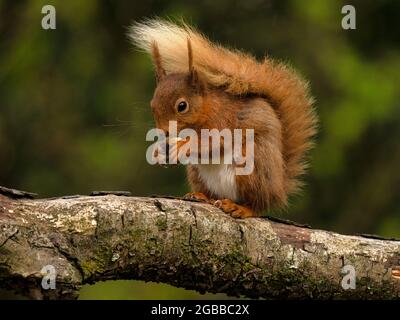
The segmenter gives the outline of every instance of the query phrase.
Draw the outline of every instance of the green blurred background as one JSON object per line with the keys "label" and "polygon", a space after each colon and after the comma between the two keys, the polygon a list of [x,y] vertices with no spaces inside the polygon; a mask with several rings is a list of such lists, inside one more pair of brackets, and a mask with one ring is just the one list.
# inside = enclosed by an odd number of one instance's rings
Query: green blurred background
{"label": "green blurred background", "polygon": [[[186,1],[114,1],[108,0],[28,1],[0,0],[0,185],[36,192],[43,197],[70,194],[87,194],[94,190],[129,190],[136,195],[166,194],[181,195],[189,190],[182,167],[164,169],[147,164],[145,157],[146,147],[145,134],[153,125],[149,104],[155,83],[149,57],[134,50],[126,38],[127,27],[134,21],[157,15],[174,19],[185,18],[213,39],[230,46],[246,50],[261,58],[266,53],[278,59],[289,62],[309,79],[321,122],[316,148],[312,154],[311,168],[303,194],[293,199],[291,208],[280,217],[344,233],[374,233],[391,237],[400,237],[400,63],[400,0],[343,1],[335,0],[268,0],[206,0],[190,4]],[[130,281],[100,283],[82,288],[80,299],[115,298],[124,299],[225,297],[210,295],[202,296],[194,292],[162,285]],[[346,4],[355,5],[357,15],[357,30],[341,29],[341,7]],[[41,27],[41,9],[47,3],[56,7],[57,29],[44,31]]]}

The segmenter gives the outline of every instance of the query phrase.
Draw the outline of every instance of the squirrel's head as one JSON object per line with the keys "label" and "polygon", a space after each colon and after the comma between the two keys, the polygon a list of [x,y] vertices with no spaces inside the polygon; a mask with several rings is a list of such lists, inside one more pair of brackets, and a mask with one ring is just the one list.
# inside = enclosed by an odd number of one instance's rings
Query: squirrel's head
{"label": "squirrel's head", "polygon": [[151,106],[157,128],[161,129],[167,132],[169,121],[176,121],[178,131],[187,128],[191,128],[196,129],[202,122],[205,112],[206,83],[201,79],[197,70],[193,67],[192,48],[188,39],[188,72],[184,73],[175,73],[167,74],[162,66],[160,54],[156,43],[152,43],[152,57],[155,68],[157,84],[151,104]]}

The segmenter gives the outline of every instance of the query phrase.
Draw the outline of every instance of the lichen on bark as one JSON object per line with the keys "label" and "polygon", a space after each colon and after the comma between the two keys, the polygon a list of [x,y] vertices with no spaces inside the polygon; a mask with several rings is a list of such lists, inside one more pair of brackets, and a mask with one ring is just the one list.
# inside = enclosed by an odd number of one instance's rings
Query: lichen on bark
{"label": "lichen on bark", "polygon": [[[400,293],[400,241],[373,239],[358,236],[351,236],[258,218],[239,220],[230,217],[211,205],[175,199],[130,197],[110,195],[35,200],[22,198],[13,199],[0,194],[0,282],[2,286],[36,298],[75,298],[81,285],[111,279],[133,279],[166,283],[201,292],[222,292],[235,296],[245,296],[255,298],[338,298],[398,298]],[[57,290],[44,290],[40,284],[43,277],[41,271],[44,265],[53,265],[57,271]],[[353,265],[357,273],[357,285],[355,290],[344,290],[340,284],[343,278],[342,267],[347,264]]]}

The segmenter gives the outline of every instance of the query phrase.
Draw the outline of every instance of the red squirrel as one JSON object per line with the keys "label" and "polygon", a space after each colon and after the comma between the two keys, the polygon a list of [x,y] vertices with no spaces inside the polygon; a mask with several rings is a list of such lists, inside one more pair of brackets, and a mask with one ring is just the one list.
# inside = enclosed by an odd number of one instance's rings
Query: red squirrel
{"label": "red squirrel", "polygon": [[198,131],[202,129],[254,129],[254,171],[248,175],[235,175],[234,164],[187,164],[187,175],[192,191],[184,197],[210,202],[235,218],[246,218],[260,215],[263,211],[287,206],[288,195],[297,192],[302,185],[299,177],[304,173],[307,166],[305,156],[313,145],[313,138],[316,132],[317,120],[307,83],[294,71],[286,65],[266,57],[260,62],[248,54],[238,51],[230,50],[212,42],[192,27],[185,24],[179,25],[159,19],[133,24],[129,35],[135,45],[151,54],[155,69],[157,84],[151,104],[152,110],[157,128],[167,131],[169,120],[177,121],[178,130],[189,128]]}

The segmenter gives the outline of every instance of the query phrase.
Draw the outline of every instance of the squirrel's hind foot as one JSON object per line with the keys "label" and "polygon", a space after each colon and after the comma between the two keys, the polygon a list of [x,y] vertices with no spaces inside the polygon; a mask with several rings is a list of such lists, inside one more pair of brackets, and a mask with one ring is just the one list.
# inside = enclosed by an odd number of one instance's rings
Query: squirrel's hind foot
{"label": "squirrel's hind foot", "polygon": [[214,205],[219,208],[224,212],[230,215],[234,218],[243,218],[254,217],[256,216],[255,212],[251,209],[245,206],[236,204],[236,203],[229,199],[224,199],[222,200],[218,200],[214,202]]}
{"label": "squirrel's hind foot", "polygon": [[202,193],[198,192],[191,192],[184,195],[183,199],[188,200],[195,200],[209,203],[210,201],[206,195]]}

